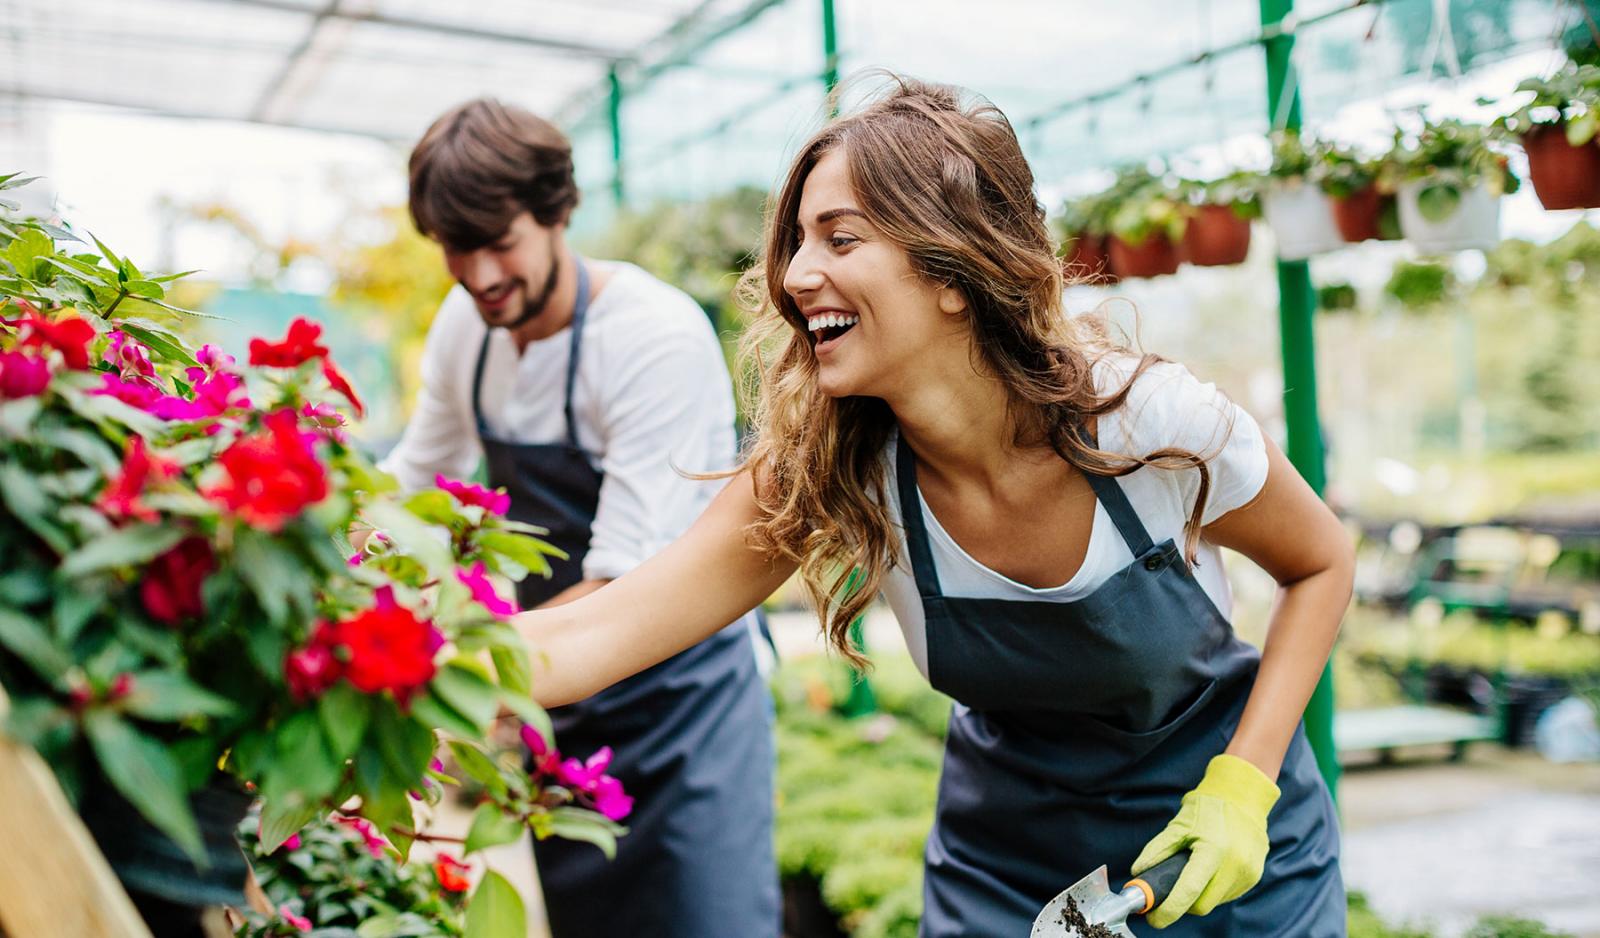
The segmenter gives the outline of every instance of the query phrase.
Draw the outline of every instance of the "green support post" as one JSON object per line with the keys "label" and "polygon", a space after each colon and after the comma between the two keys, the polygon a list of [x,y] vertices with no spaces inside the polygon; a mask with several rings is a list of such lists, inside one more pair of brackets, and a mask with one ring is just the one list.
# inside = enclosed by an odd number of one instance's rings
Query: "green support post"
{"label": "green support post", "polygon": [[839,80],[838,70],[837,31],[834,0],[821,0],[822,24],[824,59],[823,80],[827,97],[830,117],[837,115],[837,105],[832,96]]}
{"label": "green support post", "polygon": [[616,211],[621,212],[625,204],[625,183],[623,153],[623,136],[621,118],[621,111],[623,96],[623,87],[615,65],[608,70],[608,79],[610,89],[608,111],[612,145],[613,169],[611,189]]}
{"label": "green support post", "polygon": [[[1287,457],[1319,496],[1325,487],[1324,453],[1318,417],[1313,319],[1315,298],[1307,261],[1278,260],[1277,269],[1280,293],[1280,319],[1284,388],[1283,394],[1288,438]],[[1264,39],[1268,84],[1268,115],[1273,129],[1300,130],[1299,96],[1291,61],[1294,38],[1292,31],[1278,32],[1293,10],[1293,0],[1260,0],[1260,21],[1268,37]],[[1340,770],[1333,734],[1334,700],[1331,662],[1325,669],[1304,713],[1304,726],[1324,779],[1336,799]]]}

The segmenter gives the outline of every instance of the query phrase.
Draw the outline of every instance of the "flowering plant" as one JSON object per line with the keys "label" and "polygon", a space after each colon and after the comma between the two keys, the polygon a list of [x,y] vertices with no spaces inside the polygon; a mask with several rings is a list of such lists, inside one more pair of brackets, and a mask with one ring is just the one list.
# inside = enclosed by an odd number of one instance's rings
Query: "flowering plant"
{"label": "flowering plant", "polygon": [[[441,741],[484,792],[465,851],[514,840],[522,831],[587,840],[610,853],[629,802],[603,765],[529,767],[528,753],[497,745],[494,724],[507,712],[547,758],[554,749],[548,716],[531,700],[528,652],[507,619],[515,609],[491,578],[547,574],[555,549],[534,537],[540,530],[504,518],[504,495],[445,479],[440,489],[405,495],[344,437],[344,410],[361,413],[361,403],[323,344],[319,325],[299,319],[278,342],[256,338],[243,365],[209,344],[195,350],[182,334],[188,316],[165,299],[170,277],[150,277],[94,239],[98,252],[70,253],[57,245],[82,243],[70,229],[0,217],[0,554],[0,680],[12,701],[3,730],[40,750],[71,797],[112,789],[202,866],[202,841],[191,802],[223,773],[261,796],[259,844],[268,853],[336,806],[362,819],[401,858],[418,836],[414,796],[445,776],[429,765]],[[360,524],[382,530],[353,558],[344,534]],[[0,191],[27,181],[0,175]]]}

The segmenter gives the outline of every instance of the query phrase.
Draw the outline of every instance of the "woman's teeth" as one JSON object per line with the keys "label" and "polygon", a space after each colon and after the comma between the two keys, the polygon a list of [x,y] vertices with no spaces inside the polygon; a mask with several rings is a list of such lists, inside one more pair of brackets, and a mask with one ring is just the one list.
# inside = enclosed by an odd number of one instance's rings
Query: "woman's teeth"
{"label": "woman's teeth", "polygon": [[851,314],[824,314],[819,316],[813,317],[808,320],[808,328],[810,332],[814,333],[827,328],[847,328],[859,323],[859,316]]}

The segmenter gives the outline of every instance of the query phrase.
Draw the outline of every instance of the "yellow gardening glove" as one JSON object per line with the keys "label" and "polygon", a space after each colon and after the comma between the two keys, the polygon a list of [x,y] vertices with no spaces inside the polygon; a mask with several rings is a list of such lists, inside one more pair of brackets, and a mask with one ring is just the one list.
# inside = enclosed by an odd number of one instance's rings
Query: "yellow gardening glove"
{"label": "yellow gardening glove", "polygon": [[1226,754],[1213,757],[1200,784],[1182,798],[1180,811],[1167,827],[1146,845],[1131,867],[1135,876],[1186,848],[1192,852],[1190,860],[1165,901],[1146,916],[1147,922],[1155,928],[1165,928],[1187,913],[1206,915],[1219,905],[1239,898],[1260,880],[1269,848],[1267,818],[1280,793],[1278,787],[1249,761]]}

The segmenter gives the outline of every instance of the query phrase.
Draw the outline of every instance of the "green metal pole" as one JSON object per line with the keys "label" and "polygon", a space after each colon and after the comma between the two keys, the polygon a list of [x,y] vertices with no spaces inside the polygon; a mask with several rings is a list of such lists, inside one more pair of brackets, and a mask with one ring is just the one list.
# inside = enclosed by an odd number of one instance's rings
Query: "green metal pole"
{"label": "green metal pole", "polygon": [[[1320,429],[1317,404],[1313,318],[1315,298],[1307,261],[1277,261],[1280,296],[1280,323],[1284,386],[1283,394],[1288,437],[1287,457],[1319,495],[1325,488],[1324,452]],[[1275,129],[1300,130],[1299,96],[1291,59],[1295,36],[1291,33],[1277,33],[1264,41],[1268,83],[1268,116]],[[1304,713],[1305,729],[1323,777],[1336,799],[1340,770],[1333,735],[1334,699],[1332,665],[1327,665]],[[1293,0],[1260,0],[1260,18],[1263,29],[1272,34],[1292,12]]]}
{"label": "green metal pole", "polygon": [[837,115],[837,104],[832,97],[839,80],[838,69],[838,55],[837,32],[834,0],[821,0],[824,55],[823,81],[828,98],[830,116]]}
{"label": "green metal pole", "polygon": [[616,67],[612,66],[608,72],[608,78],[610,90],[608,111],[611,137],[613,164],[613,174],[611,187],[615,208],[619,213],[625,206],[625,181],[623,155],[623,135],[621,117],[623,89]]}

